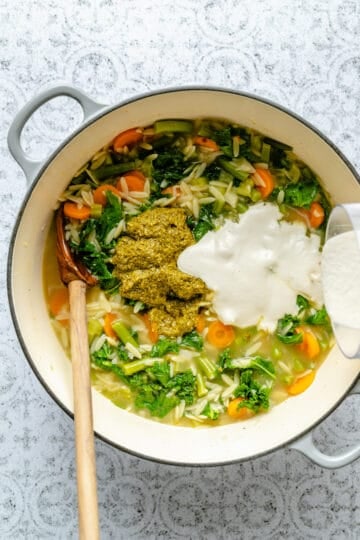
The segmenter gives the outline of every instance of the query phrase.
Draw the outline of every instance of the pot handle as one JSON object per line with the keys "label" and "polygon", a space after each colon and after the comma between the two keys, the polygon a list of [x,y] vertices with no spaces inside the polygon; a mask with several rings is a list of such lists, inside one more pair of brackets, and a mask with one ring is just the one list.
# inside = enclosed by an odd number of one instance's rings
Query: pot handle
{"label": "pot handle", "polygon": [[[360,443],[348,451],[338,455],[330,456],[318,450],[314,444],[312,431],[311,431],[288,446],[289,448],[297,450],[305,455],[316,464],[329,469],[334,469],[342,467],[351,463],[360,456]],[[353,387],[348,394],[360,394],[360,378]]]}
{"label": "pot handle", "polygon": [[37,174],[43,165],[43,161],[32,160],[25,154],[21,145],[21,134],[26,123],[35,111],[45,103],[54,98],[62,96],[67,96],[77,101],[82,108],[85,121],[106,106],[94,101],[77,88],[66,85],[58,85],[60,86],[50,87],[34,97],[22,107],[15,117],[10,127],[7,140],[9,149],[14,158],[23,170],[29,184],[34,180]]}

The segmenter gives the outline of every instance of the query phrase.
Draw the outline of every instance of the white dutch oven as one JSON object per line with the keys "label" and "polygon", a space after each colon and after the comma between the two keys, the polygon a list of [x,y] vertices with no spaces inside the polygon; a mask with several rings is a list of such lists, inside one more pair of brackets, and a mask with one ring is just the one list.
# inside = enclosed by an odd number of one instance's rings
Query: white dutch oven
{"label": "white dutch oven", "polygon": [[[263,99],[230,90],[211,88],[190,88],[170,89],[141,96],[109,108],[94,102],[77,89],[62,86],[47,90],[29,102],[17,115],[9,132],[8,142],[11,153],[23,169],[30,183],[30,187],[16,223],[9,254],[8,287],[12,315],[22,347],[33,370],[47,390],[61,407],[71,415],[73,409],[71,367],[51,327],[44,298],[42,279],[42,259],[45,241],[57,199],[79,167],[118,133],[133,126],[145,126],[161,118],[223,117],[248,126],[293,146],[295,151],[323,180],[335,203],[360,202],[360,188],[355,171],[342,155],[326,138],[296,115]],[[349,463],[360,455],[360,445],[344,455],[332,457],[320,453],[312,444],[311,429],[329,414],[354,387],[360,371],[360,360],[346,360],[335,347],[319,370],[314,383],[305,393],[287,400],[267,413],[247,421],[214,428],[183,428],[161,424],[135,415],[118,408],[97,392],[93,390],[94,424],[97,435],[114,446],[139,456],[162,462],[187,465],[214,465],[249,459],[289,444],[323,466],[336,467]],[[62,95],[70,96],[79,102],[84,111],[84,124],[43,163],[31,161],[25,156],[20,144],[20,135],[26,121],[44,102]]]}

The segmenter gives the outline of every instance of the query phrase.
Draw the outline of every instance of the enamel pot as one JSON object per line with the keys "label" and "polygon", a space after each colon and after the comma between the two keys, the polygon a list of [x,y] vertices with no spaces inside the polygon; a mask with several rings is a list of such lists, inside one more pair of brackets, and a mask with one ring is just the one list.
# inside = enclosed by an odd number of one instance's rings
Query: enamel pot
{"label": "enamel pot", "polygon": [[[68,86],[60,86],[45,91],[30,101],[17,115],[9,131],[8,142],[11,153],[24,171],[29,183],[29,188],[17,220],[11,242],[8,265],[8,290],[13,321],[24,352],[34,372],[49,393],[70,416],[73,410],[71,366],[51,326],[43,293],[42,266],[44,247],[56,202],[76,171],[98,150],[120,132],[134,126],[146,126],[161,118],[221,117],[248,126],[291,145],[298,156],[318,174],[335,203],[360,202],[360,185],[356,172],[335,146],[313,127],[290,111],[255,96],[224,89],[203,87],[169,89],[140,96],[107,108],[91,100],[79,90]],[[347,360],[336,346],[321,366],[311,387],[301,395],[288,399],[268,412],[246,421],[213,428],[187,428],[167,425],[146,419],[118,408],[93,389],[94,426],[97,436],[116,447],[132,454],[160,462],[184,465],[219,465],[253,458],[287,445],[301,451],[322,466],[335,468],[349,463],[360,455],[360,444],[344,455],[327,457],[315,448],[312,441],[311,430],[331,412],[351,391],[355,391],[360,368],[360,360]],[[20,146],[20,135],[27,120],[41,105],[53,98],[64,95],[75,99],[83,108],[84,122],[45,162],[35,162],[28,159]]]}

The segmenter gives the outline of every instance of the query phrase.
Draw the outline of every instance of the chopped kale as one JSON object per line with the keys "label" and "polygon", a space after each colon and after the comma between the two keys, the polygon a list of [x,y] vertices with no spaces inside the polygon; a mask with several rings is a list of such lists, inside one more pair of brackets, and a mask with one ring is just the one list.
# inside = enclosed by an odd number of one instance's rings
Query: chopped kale
{"label": "chopped kale", "polygon": [[196,241],[198,241],[208,232],[215,228],[214,221],[215,215],[212,204],[210,204],[201,206],[199,217],[197,221],[192,217],[187,220],[187,223],[191,230]]}
{"label": "chopped kale", "polygon": [[162,357],[166,355],[168,353],[178,353],[179,351],[179,344],[175,341],[171,339],[165,338],[160,338],[153,346],[150,353],[150,356],[154,358],[155,357]]}
{"label": "chopped kale", "polygon": [[315,199],[319,192],[319,186],[316,182],[312,181],[308,181],[304,182],[291,183],[287,185],[284,189],[284,202],[291,206],[309,208],[311,204]]}
{"label": "chopped kale", "polygon": [[209,402],[207,404],[201,414],[201,415],[205,416],[211,420],[217,420],[219,416],[219,411],[214,409]]}
{"label": "chopped kale", "polygon": [[200,351],[202,350],[204,343],[203,337],[196,331],[195,330],[183,335],[183,336],[180,343],[181,346],[191,348]]}
{"label": "chopped kale", "polygon": [[234,396],[237,397],[241,397],[242,399],[238,406],[239,408],[246,407],[254,411],[255,413],[262,409],[265,410],[269,408],[269,395],[272,388],[263,386],[256,381],[254,377],[253,370],[247,369],[241,373],[239,386],[235,389]]}
{"label": "chopped kale", "polygon": [[157,157],[153,162],[153,181],[162,189],[177,183],[184,177],[184,172],[188,165],[184,160],[184,156],[180,150],[174,147],[160,151],[159,152]]}
{"label": "chopped kale", "polygon": [[286,344],[290,344],[301,343],[303,339],[302,333],[295,332],[297,328],[300,324],[300,318],[287,313],[285,316],[278,320],[276,331],[276,335],[279,340]]}

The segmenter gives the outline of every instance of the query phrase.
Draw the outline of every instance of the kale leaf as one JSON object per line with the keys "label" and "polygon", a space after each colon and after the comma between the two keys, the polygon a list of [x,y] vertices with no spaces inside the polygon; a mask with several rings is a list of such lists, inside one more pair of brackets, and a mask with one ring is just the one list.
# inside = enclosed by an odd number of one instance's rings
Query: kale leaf
{"label": "kale leaf", "polygon": [[300,181],[296,183],[291,183],[287,185],[284,189],[284,200],[285,204],[296,207],[302,207],[309,208],[311,204],[315,199],[319,192],[319,186],[316,182],[312,181]]}
{"label": "kale leaf", "polygon": [[117,375],[124,383],[129,383],[129,379],[124,373],[120,365],[113,363],[112,359],[116,354],[118,358],[128,360],[128,356],[126,359],[123,347],[118,350],[117,348],[111,345],[106,341],[101,348],[91,354],[91,360],[94,365],[106,371],[111,371]]}
{"label": "kale leaf", "polygon": [[317,310],[313,313],[312,313],[306,318],[306,322],[309,324],[314,325],[329,325],[330,323],[329,317],[325,307],[324,305],[321,309]]}
{"label": "kale leaf", "polygon": [[210,419],[211,420],[217,420],[219,416],[219,411],[214,409],[209,402],[207,404],[201,413],[201,415],[203,415]]}
{"label": "kale leaf", "polygon": [[231,126],[227,126],[222,129],[214,131],[212,137],[219,146],[222,151],[225,155],[229,157],[233,157],[233,144],[232,131]]}
{"label": "kale leaf", "polygon": [[100,287],[106,290],[113,289],[118,286],[119,280],[112,275],[113,266],[110,260],[116,241],[107,242],[107,237],[110,231],[118,225],[123,216],[122,204],[114,194],[109,191],[106,192],[107,202],[99,218],[91,218],[86,220],[79,234],[80,238],[80,243],[70,242],[70,247],[76,258],[80,260],[92,274],[98,278]]}
{"label": "kale leaf", "polygon": [[304,340],[301,332],[297,333],[296,330],[300,323],[300,319],[296,316],[290,314],[286,314],[285,316],[278,320],[276,331],[276,335],[279,340],[286,344],[291,344],[300,343]]}
{"label": "kale leaf", "polygon": [[193,218],[188,218],[187,223],[189,227],[192,231],[194,237],[196,241],[199,241],[206,233],[215,228],[213,221],[215,217],[212,203],[207,205],[202,205],[200,210],[199,217],[197,221]]}
{"label": "kale leaf", "polygon": [[167,389],[172,389],[180,399],[180,400],[184,400],[187,405],[191,405],[194,401],[195,393],[195,386],[196,378],[189,368],[187,371],[177,374],[169,380],[166,386]]}
{"label": "kale leaf", "polygon": [[184,156],[179,149],[172,147],[172,148],[159,151],[157,158],[153,162],[153,179],[158,188],[162,188],[162,189],[177,183],[184,177],[184,172],[186,169],[188,164],[184,160]]}
{"label": "kale leaf", "polygon": [[169,353],[173,352],[174,353],[178,353],[179,351],[179,345],[176,341],[166,338],[160,338],[152,347],[150,354],[150,357],[154,358],[155,357],[162,357]]}
{"label": "kale leaf", "polygon": [[196,331],[194,330],[184,335],[183,336],[180,343],[181,346],[194,349],[198,351],[201,351],[203,347],[204,343],[203,337]]}
{"label": "kale leaf", "polygon": [[241,397],[242,399],[238,406],[239,408],[246,407],[257,413],[261,408],[265,410],[269,408],[269,395],[272,387],[267,387],[260,385],[254,378],[252,369],[246,369],[241,373],[239,386],[235,389],[234,396],[237,397]]}

